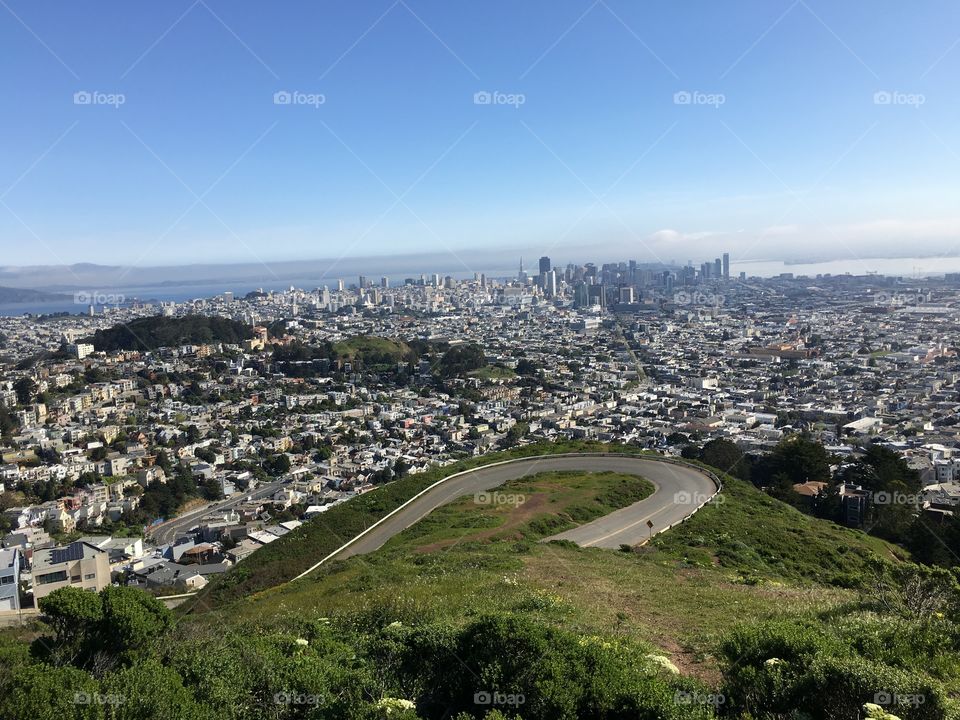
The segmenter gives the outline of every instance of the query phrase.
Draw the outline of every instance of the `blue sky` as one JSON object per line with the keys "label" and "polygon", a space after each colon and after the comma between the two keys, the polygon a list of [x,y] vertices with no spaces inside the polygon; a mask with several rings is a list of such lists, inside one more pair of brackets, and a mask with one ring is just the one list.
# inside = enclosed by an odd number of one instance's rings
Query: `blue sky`
{"label": "blue sky", "polygon": [[[504,255],[547,253],[561,259],[701,260],[728,248],[736,258],[871,256],[907,251],[948,253],[960,239],[957,169],[960,165],[960,6],[953,2],[739,0],[734,2],[546,0],[360,0],[266,3],[241,0],[69,3],[5,0],[0,6],[0,89],[6,101],[0,119],[0,264],[243,262],[503,248]],[[476,104],[480,92],[501,93],[496,103]],[[274,94],[300,93],[292,104],[275,104]],[[81,92],[96,93],[88,105],[73,100]]]}

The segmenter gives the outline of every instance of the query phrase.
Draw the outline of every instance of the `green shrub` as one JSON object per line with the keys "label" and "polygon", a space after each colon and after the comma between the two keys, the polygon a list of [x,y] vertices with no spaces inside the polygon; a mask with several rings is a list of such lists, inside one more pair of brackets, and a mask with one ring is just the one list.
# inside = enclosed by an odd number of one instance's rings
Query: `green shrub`
{"label": "green shrub", "polygon": [[928,673],[929,662],[924,662],[926,652],[945,652],[950,640],[938,639],[919,626],[887,618],[854,616],[832,623],[794,620],[759,623],[735,629],[719,646],[724,666],[724,690],[729,710],[749,713],[757,717],[786,717],[792,711],[802,709],[817,720],[845,720],[858,717],[864,702],[879,702],[898,706],[891,712],[905,720],[930,720],[949,717],[955,712],[944,685]]}

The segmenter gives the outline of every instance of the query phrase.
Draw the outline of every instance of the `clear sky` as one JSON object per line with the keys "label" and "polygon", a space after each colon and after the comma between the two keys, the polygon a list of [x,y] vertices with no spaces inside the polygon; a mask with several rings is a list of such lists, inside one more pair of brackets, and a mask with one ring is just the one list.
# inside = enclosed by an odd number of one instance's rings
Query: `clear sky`
{"label": "clear sky", "polygon": [[66,3],[2,0],[0,4],[0,93],[0,264],[241,262],[504,248],[505,255],[547,253],[561,259],[701,260],[728,248],[735,258],[883,255],[895,252],[949,252],[960,240],[960,84],[960,5],[954,0],[843,0],[630,1],[624,0],[316,0],[267,3],[236,0]]}

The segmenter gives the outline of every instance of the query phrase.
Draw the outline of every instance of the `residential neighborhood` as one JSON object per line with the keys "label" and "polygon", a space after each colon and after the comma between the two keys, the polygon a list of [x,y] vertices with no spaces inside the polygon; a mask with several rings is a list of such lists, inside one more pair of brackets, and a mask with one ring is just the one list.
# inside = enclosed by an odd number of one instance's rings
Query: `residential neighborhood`
{"label": "residential neighborhood", "polygon": [[[313,290],[229,294],[181,303],[135,303],[78,315],[1,318],[0,331],[6,339],[0,397],[5,419],[0,473],[5,559],[24,601],[33,603],[63,584],[92,589],[123,582],[166,595],[195,591],[266,544],[308,522],[322,522],[324,510],[401,476],[515,445],[544,441],[591,440],[631,444],[679,457],[688,444],[727,439],[745,452],[764,454],[798,432],[825,445],[840,470],[870,442],[881,442],[902,455],[924,482],[917,510],[942,519],[960,502],[956,331],[960,325],[960,288],[950,279],[915,282],[876,276],[729,278],[720,262],[660,271],[629,263],[556,267],[543,257],[538,274],[497,279],[420,276],[392,286],[387,278]],[[136,336],[137,322],[189,322],[198,317],[232,321],[247,339],[146,347]],[[851,484],[841,490],[851,525],[863,525],[872,499]],[[813,497],[824,490],[823,482],[795,486],[798,495]],[[112,348],[106,339],[127,327],[131,342]]]}

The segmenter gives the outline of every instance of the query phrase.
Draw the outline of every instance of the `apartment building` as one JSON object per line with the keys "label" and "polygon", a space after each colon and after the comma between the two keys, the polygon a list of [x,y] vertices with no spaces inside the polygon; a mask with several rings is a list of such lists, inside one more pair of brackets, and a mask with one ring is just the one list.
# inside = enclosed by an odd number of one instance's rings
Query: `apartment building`
{"label": "apartment building", "polygon": [[19,587],[20,553],[18,548],[0,549],[0,612],[20,610],[19,593]]}
{"label": "apartment building", "polygon": [[74,587],[95,592],[102,590],[110,584],[111,575],[108,552],[87,542],[77,541],[65,547],[43,549],[34,551],[32,567],[34,590],[34,603],[37,608],[40,599],[63,587]]}

